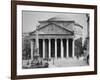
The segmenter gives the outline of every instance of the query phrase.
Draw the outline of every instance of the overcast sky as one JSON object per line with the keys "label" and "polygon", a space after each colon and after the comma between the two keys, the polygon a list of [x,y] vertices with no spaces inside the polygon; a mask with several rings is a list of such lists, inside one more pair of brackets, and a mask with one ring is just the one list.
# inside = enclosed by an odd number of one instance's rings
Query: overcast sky
{"label": "overcast sky", "polygon": [[83,26],[83,32],[85,32],[84,35],[85,37],[87,33],[86,34],[87,28],[87,23],[86,18],[86,14],[72,13],[61,13],[55,12],[57,13],[53,12],[41,12],[37,11],[39,12],[35,11],[22,11],[22,15],[23,19],[22,17],[23,24],[22,22],[23,26],[23,33],[31,32],[31,31],[35,30],[37,25],[39,25],[38,21],[47,20],[50,18],[57,16],[63,17],[65,19],[66,17],[67,21],[69,18],[69,20],[73,20],[77,23]]}

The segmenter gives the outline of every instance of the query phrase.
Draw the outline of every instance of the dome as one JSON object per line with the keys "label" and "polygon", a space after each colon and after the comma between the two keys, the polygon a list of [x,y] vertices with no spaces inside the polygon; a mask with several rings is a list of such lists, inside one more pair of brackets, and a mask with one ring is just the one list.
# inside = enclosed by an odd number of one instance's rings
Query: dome
{"label": "dome", "polygon": [[67,17],[65,16],[55,16],[57,17],[53,17],[47,20],[48,21],[75,21],[68,16]]}

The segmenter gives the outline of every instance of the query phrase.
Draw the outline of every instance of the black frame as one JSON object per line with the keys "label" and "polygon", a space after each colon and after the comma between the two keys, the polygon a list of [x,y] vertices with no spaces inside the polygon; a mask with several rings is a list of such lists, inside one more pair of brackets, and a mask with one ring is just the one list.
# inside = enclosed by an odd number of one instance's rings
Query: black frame
{"label": "black frame", "polygon": [[[75,4],[71,4],[55,3],[40,2],[26,1],[14,1],[12,0],[11,3],[11,78],[12,80],[21,79],[37,78],[51,77],[55,77],[68,76],[84,75],[90,75],[97,74],[97,6],[95,5],[85,5]],[[17,16],[16,14],[17,10],[16,12],[17,8],[16,10],[17,5],[29,5],[33,6],[31,5],[40,6],[44,6],[55,7],[70,8],[79,8],[83,9],[81,8],[86,9],[94,9],[94,54],[95,52],[94,57],[94,71],[78,72],[63,73],[59,73],[45,74],[29,75],[19,75],[18,77],[17,72],[17,63],[16,65],[17,59],[17,26],[16,21],[17,23],[16,16]]]}

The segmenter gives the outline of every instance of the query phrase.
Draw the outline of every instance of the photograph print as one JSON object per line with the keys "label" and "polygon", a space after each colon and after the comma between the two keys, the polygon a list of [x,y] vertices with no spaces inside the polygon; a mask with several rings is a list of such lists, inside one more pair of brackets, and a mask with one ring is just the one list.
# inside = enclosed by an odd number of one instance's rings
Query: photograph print
{"label": "photograph print", "polygon": [[97,6],[93,5],[64,4],[58,3],[50,3],[21,1],[12,1],[12,13],[11,24],[12,22],[11,31],[12,32],[11,39],[11,67],[11,78],[14,79],[20,79],[39,78],[52,77],[67,76],[84,75],[97,74]]}
{"label": "photograph print", "polygon": [[45,68],[55,68],[66,67],[85,66],[89,66],[89,48],[90,50],[89,43],[89,27],[89,21],[90,15],[86,13],[82,13],[56,12],[38,11],[31,11],[23,10],[22,13],[22,69],[26,69]]}

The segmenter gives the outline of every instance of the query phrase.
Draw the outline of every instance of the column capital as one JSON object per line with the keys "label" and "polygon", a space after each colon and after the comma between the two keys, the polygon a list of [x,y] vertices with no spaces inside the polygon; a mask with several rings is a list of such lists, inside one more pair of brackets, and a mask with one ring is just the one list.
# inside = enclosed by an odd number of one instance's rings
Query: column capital
{"label": "column capital", "polygon": [[57,38],[55,38],[55,41],[57,41]]}
{"label": "column capital", "polygon": [[63,38],[59,39],[62,40],[63,40]]}

